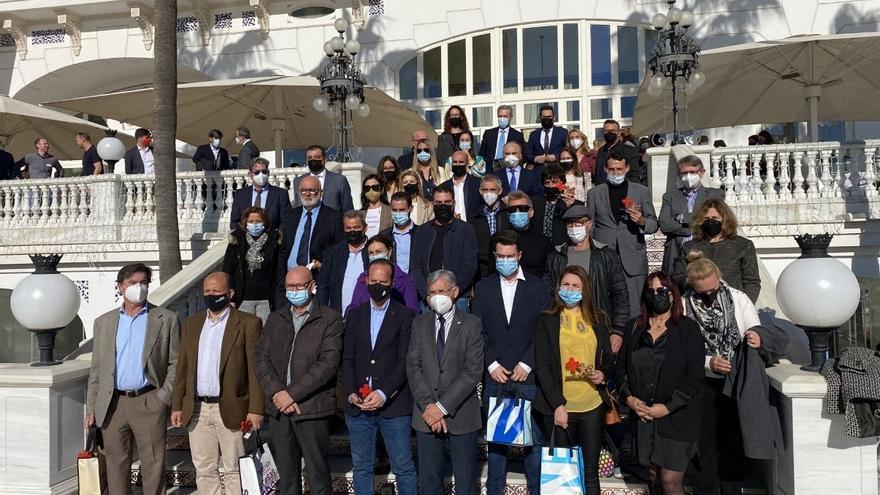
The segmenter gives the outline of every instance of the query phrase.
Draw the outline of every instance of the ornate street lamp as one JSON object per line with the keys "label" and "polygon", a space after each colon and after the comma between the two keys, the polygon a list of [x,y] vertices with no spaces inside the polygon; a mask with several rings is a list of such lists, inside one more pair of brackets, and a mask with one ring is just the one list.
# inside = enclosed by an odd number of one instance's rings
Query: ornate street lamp
{"label": "ornate street lamp", "polygon": [[808,334],[811,356],[811,364],[803,366],[802,370],[818,372],[827,359],[833,332],[851,318],[860,301],[860,290],[858,282],[851,270],[838,260],[831,257],[827,251],[833,236],[829,234],[815,235],[806,234],[794,237],[802,251],[802,255],[783,270],[777,283],[776,294],[781,309],[790,320],[799,326]]}
{"label": "ornate street lamp", "polygon": [[335,20],[334,27],[339,34],[333,37],[322,46],[329,62],[320,69],[318,77],[322,93],[313,100],[313,106],[318,112],[322,112],[335,121],[332,127],[333,133],[333,143],[328,149],[328,159],[343,162],[347,162],[360,158],[360,150],[354,145],[352,117],[355,112],[361,117],[368,117],[371,108],[364,100],[364,88],[366,82],[355,59],[361,45],[355,40],[345,40],[345,33],[348,28],[348,22],[342,18]]}
{"label": "ornate street lamp", "polygon": [[660,38],[654,48],[648,65],[652,75],[647,90],[652,96],[659,96],[667,88],[671,88],[671,103],[673,115],[673,135],[672,144],[683,144],[684,141],[679,134],[678,115],[681,93],[690,94],[705,83],[706,76],[699,68],[699,55],[702,47],[686,32],[694,20],[693,13],[675,7],[676,0],[667,0],[669,7],[667,14],[659,13],[652,18],[652,25],[660,34]]}
{"label": "ornate street lamp", "polygon": [[63,329],[77,316],[80,305],[80,294],[74,283],[68,278],[58,272],[57,266],[63,254],[51,254],[47,255],[30,255],[36,271],[26,277],[14,288],[10,301],[11,309],[14,317],[24,327],[37,335],[40,355],[40,360],[31,366],[48,366],[62,363],[53,359],[54,340],[57,332]]}
{"label": "ornate street lamp", "polygon": [[97,145],[97,151],[100,158],[106,162],[108,167],[108,173],[115,173],[115,164],[122,159],[125,153],[125,147],[122,141],[116,137],[117,130],[108,129],[106,132],[106,137],[102,138]]}

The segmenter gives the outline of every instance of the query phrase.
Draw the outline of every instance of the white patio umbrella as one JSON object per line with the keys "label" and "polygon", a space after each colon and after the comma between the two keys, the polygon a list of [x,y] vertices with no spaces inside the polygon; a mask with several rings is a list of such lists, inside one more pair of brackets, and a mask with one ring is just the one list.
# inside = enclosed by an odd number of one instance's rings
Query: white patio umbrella
{"label": "white patio umbrella", "polygon": [[[243,126],[249,128],[255,143],[262,149],[276,149],[276,164],[280,164],[282,148],[300,148],[313,144],[328,145],[332,143],[331,120],[313,108],[313,99],[320,93],[316,78],[305,76],[276,76],[270,77],[209,81],[178,85],[178,116],[177,139],[192,144],[206,142],[208,131],[214,127],[223,131],[228,146],[236,128]],[[367,117],[359,117],[355,111],[353,141],[358,146],[402,147],[407,146],[414,131],[422,130],[435,137],[434,131],[424,119],[401,103],[374,87],[366,87],[365,99],[372,110]],[[47,104],[60,108],[90,113],[149,128],[153,127],[153,107],[152,88],[58,101]]]}
{"label": "white patio umbrella", "polygon": [[[81,159],[83,154],[74,141],[77,132],[88,132],[96,145],[104,135],[106,128],[92,122],[52,109],[28,103],[6,96],[0,95],[0,146],[18,159],[28,153],[34,152],[34,142],[39,136],[48,139],[51,154],[62,160]],[[125,143],[133,146],[134,140],[119,133],[118,137]]]}
{"label": "white patio umbrella", "polygon": [[[704,51],[700,58],[701,70],[706,74],[706,83],[686,98],[686,110],[680,114],[680,122],[690,128],[701,129],[749,124],[765,124],[781,122],[809,122],[810,138],[817,140],[819,122],[836,120],[863,121],[880,120],[880,34],[876,33],[795,36],[781,40],[751,43]],[[647,90],[650,78],[646,76],[640,88],[634,115],[634,130],[637,135],[671,131],[672,123],[668,90],[659,96],[651,96]]]}

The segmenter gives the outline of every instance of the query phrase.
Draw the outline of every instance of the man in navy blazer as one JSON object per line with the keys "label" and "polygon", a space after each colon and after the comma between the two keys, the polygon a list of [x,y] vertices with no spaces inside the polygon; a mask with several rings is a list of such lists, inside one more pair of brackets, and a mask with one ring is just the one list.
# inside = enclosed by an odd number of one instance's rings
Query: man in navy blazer
{"label": "man in navy blazer", "polygon": [[[502,184],[502,197],[507,195],[512,190],[519,190],[530,196],[534,196],[543,193],[543,185],[540,181],[541,171],[541,167],[532,170],[525,167],[525,163],[522,156],[522,150],[519,144],[515,142],[508,142],[504,147],[504,167],[490,172],[499,178]],[[513,182],[514,187],[510,187]]]}
{"label": "man in navy blazer", "polygon": [[[475,287],[473,314],[482,319],[484,331],[486,376],[483,391],[483,404],[488,411],[489,397],[496,397],[500,393],[506,395],[517,395],[531,401],[537,392],[534,376],[532,372],[535,362],[534,338],[540,314],[552,304],[549,289],[544,281],[523,271],[519,264],[522,252],[519,236],[515,232],[507,230],[496,233],[492,240],[497,273],[482,279]],[[488,459],[487,495],[502,495],[506,484],[507,466],[507,446],[490,443]],[[524,465],[529,493],[536,494],[540,492],[541,438],[537,423],[532,419],[534,447],[527,447]]]}
{"label": "man in navy blazer", "polygon": [[210,170],[224,170],[229,169],[230,163],[228,151],[224,148],[220,146],[223,134],[219,129],[211,129],[208,134],[209,143],[198,146],[196,151],[192,158],[192,160],[197,171]]}
{"label": "man in navy blazer", "polygon": [[155,158],[153,150],[151,133],[148,129],[140,128],[135,131],[136,146],[128,150],[124,155],[125,171],[126,175],[139,174],[155,175]]}
{"label": "man in navy blazer", "polygon": [[[323,191],[323,204],[342,212],[347,212],[354,209],[350,185],[343,175],[328,171],[325,167],[326,161],[324,148],[318,145],[310,145],[306,152],[307,163],[311,176],[318,177]],[[299,183],[304,176],[299,176],[294,179],[294,188],[295,194],[293,206],[299,206],[301,202],[299,191]]]}
{"label": "man in navy blazer", "polygon": [[[316,273],[320,268],[326,250],[344,240],[342,225],[342,213],[322,203],[320,186],[317,178],[309,177],[300,182],[300,194],[304,203],[292,209],[284,217],[280,230],[282,237],[282,247],[279,258],[280,268],[278,273],[285,273],[296,266],[310,266]],[[310,227],[308,232],[304,229]]]}
{"label": "man in navy blazer", "polygon": [[526,149],[526,160],[530,163],[537,165],[544,165],[545,163],[558,162],[560,153],[567,143],[567,139],[568,133],[566,129],[554,125],[555,121],[555,109],[550,105],[543,105],[540,110],[540,118],[541,128],[535,130],[530,134]]}
{"label": "man in navy blazer", "polygon": [[397,482],[397,492],[401,495],[416,495],[416,473],[410,441],[413,399],[407,384],[407,356],[414,313],[411,309],[389,298],[394,284],[394,265],[386,259],[377,259],[370,263],[367,276],[367,287],[370,294],[370,302],[361,305],[350,311],[345,323],[342,368],[344,392],[346,397],[345,420],[351,441],[351,454],[353,465],[353,481],[355,493],[373,493],[373,484],[376,432],[381,432]]}
{"label": "man in navy blazer", "polygon": [[247,171],[253,185],[244,187],[234,193],[232,208],[230,214],[230,229],[234,230],[239,226],[242,213],[251,206],[258,206],[268,211],[271,225],[265,227],[275,229],[279,228],[284,217],[290,209],[289,193],[285,189],[268,184],[269,162],[263,158],[255,158]]}
{"label": "man in navy blazer", "polygon": [[327,249],[317,278],[317,299],[320,304],[334,309],[341,312],[350,305],[355,286],[359,276],[366,271],[369,260],[367,251],[366,222],[364,214],[361,210],[350,210],[343,215],[343,229],[345,240],[338,244]]}
{"label": "man in navy blazer", "polygon": [[525,148],[525,143],[523,133],[509,126],[513,118],[513,108],[509,105],[500,105],[497,110],[498,126],[485,130],[482,137],[480,149],[478,155],[482,157],[488,170],[494,169],[494,163],[499,160],[502,160],[504,155],[503,150],[504,145],[508,142],[516,142],[520,144],[521,148]]}
{"label": "man in navy blazer", "polygon": [[480,179],[467,173],[468,161],[468,153],[460,150],[453,153],[451,157],[452,161],[451,166],[453,177],[441,184],[447,185],[453,189],[455,197],[455,205],[454,212],[457,219],[468,221],[468,218],[480,209],[482,201],[480,190]]}

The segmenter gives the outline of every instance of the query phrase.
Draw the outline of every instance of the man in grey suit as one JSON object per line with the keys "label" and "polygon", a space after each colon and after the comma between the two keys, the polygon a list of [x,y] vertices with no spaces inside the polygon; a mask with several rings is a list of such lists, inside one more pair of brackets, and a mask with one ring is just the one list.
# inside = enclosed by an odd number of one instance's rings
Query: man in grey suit
{"label": "man in grey suit", "polygon": [[[306,155],[310,175],[318,178],[321,183],[321,187],[323,191],[323,204],[341,212],[346,212],[354,209],[351,191],[348,181],[343,175],[325,170],[326,161],[324,148],[318,145],[312,145],[307,148]],[[298,207],[301,203],[299,191],[299,183],[304,176],[299,176],[294,179],[293,188],[295,192],[293,207]]]}
{"label": "man in grey suit", "polygon": [[111,494],[131,493],[132,438],[137,447],[144,494],[153,495],[165,493],[165,456],[166,428],[175,377],[180,328],[176,313],[148,304],[146,300],[151,276],[151,269],[140,262],[122,267],[117,276],[117,288],[123,296],[123,305],[97,318],[94,325],[93,349],[88,384],[85,424],[86,428],[96,425],[102,429],[106,456],[108,489]]}
{"label": "man in grey suit", "polygon": [[413,321],[406,366],[408,382],[414,399],[412,426],[417,431],[418,449],[418,481],[421,495],[440,495],[444,494],[445,446],[449,450],[452,466],[456,495],[476,495],[478,466],[477,459],[477,442],[482,426],[481,410],[476,388],[483,375],[484,345],[481,320],[477,317],[456,309],[455,302],[460,290],[453,272],[439,269],[428,276],[426,287],[431,312],[420,315]]}
{"label": "man in grey suit", "polygon": [[721,189],[705,187],[700,183],[705,173],[704,166],[700,158],[691,154],[679,160],[677,165],[679,180],[679,189],[665,192],[662,198],[662,204],[659,216],[659,228],[667,237],[665,244],[662,271],[672,275],[674,262],[679,256],[682,245],[693,237],[692,230],[690,224],[693,212],[698,205],[709,199],[724,199],[726,193]]}
{"label": "man in grey suit", "polygon": [[[612,150],[605,165],[607,181],[588,190],[586,206],[594,222],[593,239],[605,244],[618,252],[624,269],[630,301],[631,316],[636,318],[640,313],[641,294],[648,272],[648,267],[645,237],[659,230],[657,219],[648,188],[640,184],[629,181],[626,177],[630,170],[626,155],[619,150]],[[616,353],[622,344],[622,337],[612,335],[612,350]]]}
{"label": "man in grey suit", "polygon": [[241,148],[237,157],[233,168],[238,169],[247,169],[250,165],[253,159],[258,157],[260,153],[259,149],[251,139],[251,134],[249,129],[245,127],[236,128],[236,135],[235,142],[241,145]]}

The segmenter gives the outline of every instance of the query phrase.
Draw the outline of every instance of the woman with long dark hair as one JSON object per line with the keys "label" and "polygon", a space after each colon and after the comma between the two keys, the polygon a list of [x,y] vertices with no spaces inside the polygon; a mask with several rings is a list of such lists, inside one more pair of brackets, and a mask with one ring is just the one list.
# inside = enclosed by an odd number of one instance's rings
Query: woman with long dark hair
{"label": "woman with long dark hair", "polygon": [[662,271],[648,275],[641,298],[641,315],[630,322],[624,337],[624,344],[617,357],[616,370],[619,398],[629,406],[636,421],[632,422],[637,458],[642,465],[648,467],[654,484],[661,487],[664,495],[683,495],[684,472],[697,451],[700,438],[701,408],[700,394],[704,373],[704,349],[699,327],[695,321],[684,316],[682,298],[672,278]]}
{"label": "woman with long dark hair", "polygon": [[400,168],[396,158],[386,155],[379,160],[377,169],[380,181],[384,188],[386,197],[390,201],[391,196],[396,192],[401,190],[399,179],[400,179]]}
{"label": "woman with long dark hair", "polygon": [[533,407],[542,417],[541,425],[544,438],[549,440],[555,429],[558,446],[578,445],[583,449],[586,493],[599,493],[599,456],[604,438],[606,404],[611,400],[604,385],[612,370],[613,361],[609,335],[610,323],[606,314],[594,306],[589,279],[585,270],[579,266],[570,266],[563,271],[556,285],[554,305],[542,315],[538,322],[535,338],[535,371],[538,391],[533,401]]}
{"label": "woman with long dark hair", "polygon": [[468,120],[465,112],[459,105],[451,105],[444,115],[444,130],[438,138],[437,155],[437,161],[438,165],[443,166],[454,151],[459,150],[459,139],[462,133],[470,130]]}
{"label": "woman with long dark hair", "polygon": [[390,228],[391,224],[391,209],[382,184],[380,176],[376,174],[370,174],[365,176],[362,182],[361,197],[361,211],[363,211],[367,226],[366,235],[371,237],[386,229]]}

